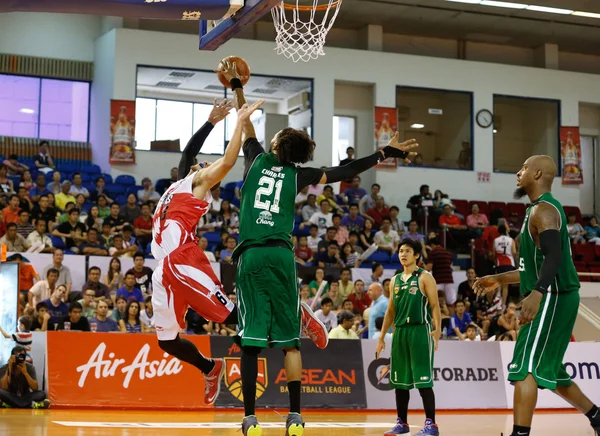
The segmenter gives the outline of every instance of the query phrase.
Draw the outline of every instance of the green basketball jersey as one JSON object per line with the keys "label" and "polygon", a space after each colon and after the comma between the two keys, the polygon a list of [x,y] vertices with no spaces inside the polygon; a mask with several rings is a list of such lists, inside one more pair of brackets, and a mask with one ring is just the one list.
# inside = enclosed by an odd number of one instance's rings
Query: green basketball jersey
{"label": "green basketball jersey", "polygon": [[541,249],[536,246],[529,230],[529,221],[531,210],[536,204],[544,202],[554,206],[560,215],[560,231],[562,246],[561,262],[558,272],[554,281],[551,285],[551,292],[570,292],[579,290],[580,284],[576,270],[573,262],[570,245],[570,240],[567,225],[567,219],[562,206],[558,200],[549,192],[544,194],[527,209],[526,216],[521,231],[519,253],[519,269],[521,294],[524,295],[532,291],[538,279],[538,273],[540,269],[544,258]]}
{"label": "green basketball jersey", "polygon": [[421,274],[429,274],[423,269],[419,267],[407,281],[402,281],[402,273],[397,275],[392,285],[394,302],[395,313],[394,326],[401,327],[405,325],[417,325],[430,324],[432,319],[431,308],[425,295],[421,290],[419,284],[419,278]]}
{"label": "green basketball jersey", "polygon": [[268,240],[282,240],[288,244],[291,250],[293,246],[291,240],[295,217],[295,200],[297,193],[297,168],[292,165],[282,165],[274,153],[262,153],[257,156],[247,174],[241,190],[239,243],[234,252],[238,254],[247,247],[255,245],[262,245]]}

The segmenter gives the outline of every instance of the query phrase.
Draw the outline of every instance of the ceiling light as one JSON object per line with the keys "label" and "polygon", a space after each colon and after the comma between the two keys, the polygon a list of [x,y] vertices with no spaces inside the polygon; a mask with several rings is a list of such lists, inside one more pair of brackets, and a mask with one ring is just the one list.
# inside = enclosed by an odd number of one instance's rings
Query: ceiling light
{"label": "ceiling light", "polygon": [[416,129],[421,129],[425,127],[425,125],[424,124],[416,123],[415,123],[410,126],[410,127]]}
{"label": "ceiling light", "polygon": [[518,9],[524,9],[528,7],[528,5],[526,4],[508,2],[498,1],[486,0],[482,0],[480,3],[481,5],[497,7],[509,8]]}
{"label": "ceiling light", "polygon": [[571,15],[578,16],[593,18],[600,18],[600,13],[594,13],[588,12],[576,11]]}
{"label": "ceiling light", "polygon": [[463,3],[474,4],[478,4],[482,1],[480,0],[448,0],[446,1],[453,2]]}
{"label": "ceiling light", "polygon": [[498,132],[498,130],[497,129],[493,129],[493,132],[494,134]]}
{"label": "ceiling light", "polygon": [[573,10],[557,8],[533,5],[529,5],[526,9],[528,10],[542,12],[559,14],[568,15],[572,14],[574,12]]}
{"label": "ceiling light", "polygon": [[27,108],[24,108],[20,109],[20,112],[26,114],[33,114],[36,112],[32,109]]}

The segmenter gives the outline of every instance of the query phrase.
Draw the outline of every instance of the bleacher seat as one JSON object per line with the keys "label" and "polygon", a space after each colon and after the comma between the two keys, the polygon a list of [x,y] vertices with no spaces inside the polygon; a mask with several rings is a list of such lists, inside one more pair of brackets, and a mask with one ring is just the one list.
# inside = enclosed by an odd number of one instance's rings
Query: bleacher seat
{"label": "bleacher seat", "polygon": [[588,268],[600,268],[600,261],[591,261],[593,262],[589,262],[587,265]]}
{"label": "bleacher seat", "polygon": [[[592,281],[592,277],[588,275],[580,275],[579,278],[580,282],[590,282]],[[587,268],[585,268],[581,270],[578,269],[578,272],[589,272]]]}
{"label": "bleacher seat", "polygon": [[[590,267],[589,270],[589,272],[594,273],[600,273],[600,267]],[[595,277],[591,277],[591,281],[596,282],[600,282],[600,276],[593,276]]]}
{"label": "bleacher seat", "polygon": [[595,244],[594,247],[595,255],[596,259],[600,260],[600,244]]}
{"label": "bleacher seat", "polygon": [[114,181],[115,184],[119,184],[128,186],[135,185],[136,181],[134,177],[129,175],[118,175]]}
{"label": "bleacher seat", "polygon": [[82,173],[86,173],[92,175],[99,176],[101,173],[101,169],[98,165],[92,164],[82,164],[81,169]]}
{"label": "bleacher seat", "polygon": [[67,163],[62,163],[57,165],[57,170],[61,172],[62,173],[72,173],[77,172],[80,170],[79,165],[75,164]]}
{"label": "bleacher seat", "polygon": [[170,180],[171,179],[158,179],[155,184],[155,191],[162,195],[165,192],[167,184]]}
{"label": "bleacher seat", "polygon": [[586,272],[587,272],[587,266],[586,262],[582,261],[578,261],[574,260],[574,265],[577,271]]}
{"label": "bleacher seat", "polygon": [[507,203],[509,214],[516,213],[518,217],[525,217],[526,213],[526,205],[522,203],[518,203],[510,202],[511,203]]}
{"label": "bleacher seat", "polygon": [[138,191],[143,189],[142,186],[138,185],[134,185],[136,186],[128,186],[126,189],[126,195],[128,195],[132,193],[136,195],[137,197],[137,193]]}
{"label": "bleacher seat", "polygon": [[228,191],[234,192],[237,184],[237,182],[230,182],[226,184],[225,184],[222,188]]}
{"label": "bleacher seat", "polygon": [[106,173],[102,173],[101,175],[104,179],[105,180],[105,184],[111,184],[113,183],[113,179],[111,175]]}
{"label": "bleacher seat", "polygon": [[51,171],[45,174],[47,184],[48,182],[49,184],[52,180],[52,177],[54,173],[54,171]]}
{"label": "bleacher seat", "polygon": [[384,264],[390,262],[390,255],[388,252],[382,251],[377,251],[371,255],[367,260],[369,262],[376,262]]}
{"label": "bleacher seat", "polygon": [[495,210],[501,210],[504,217],[507,218],[510,214],[506,203],[502,202],[490,201],[488,204],[490,213]]}
{"label": "bleacher seat", "polygon": [[240,199],[239,199],[234,195],[231,201],[231,204],[236,207],[239,208],[240,206]]}
{"label": "bleacher seat", "polygon": [[470,210],[468,201],[459,199],[451,199],[452,203],[456,208],[456,212],[457,212],[462,215],[466,218],[470,213]]}
{"label": "bleacher seat", "polygon": [[573,244],[573,253],[574,259],[583,261],[589,263],[594,261],[595,253],[595,247],[590,244]]}
{"label": "bleacher seat", "polygon": [[221,189],[220,192],[220,197],[224,200],[231,202],[231,201],[234,196],[234,192],[229,190]]}
{"label": "bleacher seat", "polygon": [[488,218],[490,215],[490,211],[491,213],[488,203],[485,201],[477,200],[473,200],[469,202],[468,208],[468,212],[467,216],[471,214],[471,209],[474,204],[478,204],[480,211],[480,213],[485,214]]}
{"label": "bleacher seat", "polygon": [[91,182],[92,180],[92,179],[89,173],[82,172],[81,174],[82,182]]}
{"label": "bleacher seat", "polygon": [[66,248],[65,242],[64,242],[62,238],[57,236],[51,235],[50,238],[51,238],[52,246],[55,248],[62,249]]}
{"label": "bleacher seat", "polygon": [[309,226],[305,226],[302,230],[299,228],[299,224],[295,224],[294,226],[293,235],[298,236],[296,237],[304,236],[308,236],[310,233],[310,228]]}
{"label": "bleacher seat", "polygon": [[208,240],[209,244],[215,244],[215,245],[221,242],[220,232],[207,232],[202,235]]}
{"label": "bleacher seat", "polygon": [[8,175],[7,178],[13,182],[13,184],[15,191],[15,193],[18,189],[20,181],[20,176]]}
{"label": "bleacher seat", "polygon": [[582,214],[581,213],[579,207],[573,206],[563,206],[564,211],[567,216],[573,213],[576,215],[576,222],[582,224],[583,224]]}
{"label": "bleacher seat", "polygon": [[96,187],[94,183],[90,182],[85,182],[81,184],[84,187],[91,193],[96,190]]}

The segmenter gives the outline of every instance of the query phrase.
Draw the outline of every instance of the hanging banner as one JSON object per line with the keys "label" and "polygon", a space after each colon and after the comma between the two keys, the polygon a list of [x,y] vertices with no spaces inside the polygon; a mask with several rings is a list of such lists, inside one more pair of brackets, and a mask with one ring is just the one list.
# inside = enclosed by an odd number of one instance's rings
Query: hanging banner
{"label": "hanging banner", "polygon": [[[397,130],[397,109],[395,108],[375,107],[375,141],[376,149],[379,150],[385,147],[394,135]],[[394,168],[397,166],[397,162],[396,158],[390,158],[380,163],[375,167],[380,168]]]}
{"label": "hanging banner", "polygon": [[583,184],[583,179],[581,159],[581,152],[579,127],[561,127],[560,130],[561,152],[562,170],[562,185]]}
{"label": "hanging banner", "polygon": [[111,100],[110,123],[110,164],[135,164],[135,115],[136,111],[135,106],[135,101],[117,100]]}

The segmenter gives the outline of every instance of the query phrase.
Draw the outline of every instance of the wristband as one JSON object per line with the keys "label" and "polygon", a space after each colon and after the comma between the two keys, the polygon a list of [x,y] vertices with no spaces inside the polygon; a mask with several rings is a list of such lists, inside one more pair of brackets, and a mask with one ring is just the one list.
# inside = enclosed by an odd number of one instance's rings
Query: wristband
{"label": "wristband", "polygon": [[385,156],[386,159],[390,157],[405,159],[409,156],[409,153],[390,146],[387,146],[383,148],[383,149]]}
{"label": "wristband", "polygon": [[533,288],[532,292],[535,291],[539,292],[541,295],[545,295],[547,292],[547,290],[542,288],[542,286],[538,285],[537,285]]}
{"label": "wristband", "polygon": [[231,88],[232,90],[239,89],[243,89],[242,83],[240,79],[238,78],[232,78],[230,81]]}

